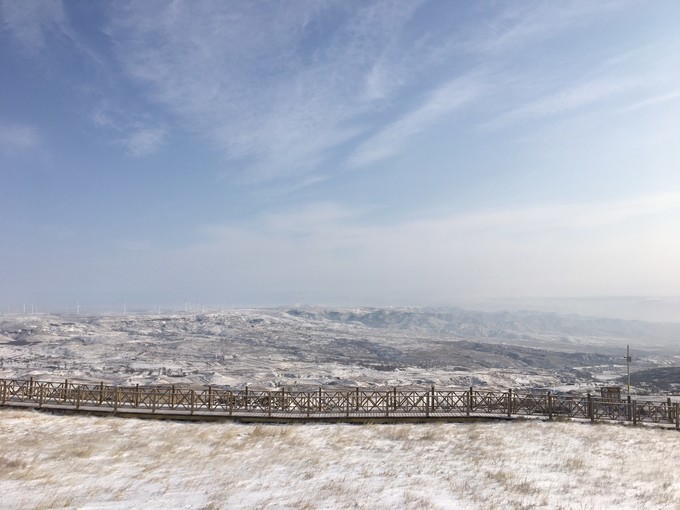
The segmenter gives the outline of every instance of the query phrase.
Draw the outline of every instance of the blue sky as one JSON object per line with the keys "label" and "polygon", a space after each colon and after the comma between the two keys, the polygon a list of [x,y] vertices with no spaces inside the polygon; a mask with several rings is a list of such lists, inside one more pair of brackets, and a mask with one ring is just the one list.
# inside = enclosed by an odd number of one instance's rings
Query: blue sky
{"label": "blue sky", "polygon": [[0,307],[15,311],[26,302],[50,310],[115,306],[172,306],[187,302],[218,306],[262,306],[297,303],[351,305],[446,305],[484,298],[563,296],[678,296],[680,285],[680,4],[674,1],[452,2],[446,1],[310,2],[118,2],[1,0],[0,17]]}

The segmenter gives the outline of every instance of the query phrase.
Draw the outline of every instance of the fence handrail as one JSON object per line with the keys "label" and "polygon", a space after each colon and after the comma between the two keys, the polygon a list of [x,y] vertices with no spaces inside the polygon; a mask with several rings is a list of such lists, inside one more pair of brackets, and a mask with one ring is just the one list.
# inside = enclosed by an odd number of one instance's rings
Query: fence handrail
{"label": "fence handrail", "polygon": [[392,419],[485,417],[510,418],[535,416],[551,419],[561,417],[590,420],[629,421],[634,424],[647,422],[671,424],[680,431],[680,411],[678,401],[648,399],[642,400],[601,398],[589,394],[578,396],[540,392],[522,392],[512,389],[506,391],[452,388],[418,387],[356,387],[352,388],[320,387],[312,389],[280,388],[268,389],[248,387],[237,389],[214,386],[190,387],[176,385],[136,386],[119,386],[100,383],[46,382],[32,379],[0,379],[1,406],[27,406],[42,409],[96,410],[104,412],[153,415],[192,416],[325,419],[384,418]]}

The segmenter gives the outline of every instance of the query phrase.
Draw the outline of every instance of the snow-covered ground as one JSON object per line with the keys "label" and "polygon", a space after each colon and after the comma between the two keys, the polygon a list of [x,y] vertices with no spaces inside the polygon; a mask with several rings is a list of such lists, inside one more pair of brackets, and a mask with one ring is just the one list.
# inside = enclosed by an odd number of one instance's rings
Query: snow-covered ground
{"label": "snow-covered ground", "polygon": [[53,415],[4,409],[0,411],[0,491],[3,509],[49,508],[108,509],[148,508],[153,509],[315,509],[319,508],[412,509],[566,508],[668,509],[680,507],[680,433],[647,427],[563,422],[522,421],[495,423],[370,425],[249,425],[230,423],[185,423]]}
{"label": "snow-covered ground", "polygon": [[679,354],[667,345],[680,334],[680,324],[652,324],[541,313],[487,313],[458,310],[293,308],[262,310],[233,310],[209,314],[101,316],[69,316],[45,315],[0,317],[0,377],[79,382],[105,382],[118,385],[163,384],[217,385],[241,387],[247,383],[266,387],[307,386],[427,385],[468,387],[590,389],[614,381],[626,373],[622,362],[626,343],[634,344],[635,369],[680,365]]}
{"label": "snow-covered ground", "polygon": [[[289,508],[293,509],[340,508],[550,508],[680,508],[680,433],[656,428],[531,421],[500,423],[370,425],[248,425],[233,423],[183,423],[51,415],[0,408],[0,506],[4,509],[47,508]],[[486,313],[457,310],[296,308],[267,310],[233,310],[211,314],[108,316],[37,315],[0,317],[0,377],[76,382],[99,381],[120,385],[149,384],[296,386],[346,386],[419,385],[575,389],[588,390],[615,380],[626,372],[621,360],[627,342],[636,345],[634,369],[680,365],[671,340],[678,337],[680,324],[661,325],[535,313]]]}

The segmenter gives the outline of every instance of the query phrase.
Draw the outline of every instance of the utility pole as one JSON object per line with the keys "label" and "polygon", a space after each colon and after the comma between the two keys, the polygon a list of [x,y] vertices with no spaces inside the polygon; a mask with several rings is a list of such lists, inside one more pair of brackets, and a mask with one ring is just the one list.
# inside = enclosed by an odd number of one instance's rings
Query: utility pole
{"label": "utility pole", "polygon": [[630,396],[631,379],[630,376],[630,366],[632,359],[630,355],[630,347],[631,346],[627,345],[627,353],[626,357],[627,367],[627,395]]}

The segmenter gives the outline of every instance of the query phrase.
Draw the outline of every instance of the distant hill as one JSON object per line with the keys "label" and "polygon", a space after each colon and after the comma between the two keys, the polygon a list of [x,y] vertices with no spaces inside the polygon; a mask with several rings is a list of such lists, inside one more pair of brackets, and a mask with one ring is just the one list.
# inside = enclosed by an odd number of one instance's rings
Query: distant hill
{"label": "distant hill", "polygon": [[[672,393],[676,394],[680,393],[680,367],[662,367],[658,368],[654,368],[638,371],[631,374],[631,384],[637,388],[643,389],[653,393]],[[622,377],[620,381],[622,385],[627,384],[627,377]]]}
{"label": "distant hill", "polygon": [[639,349],[658,348],[680,350],[680,323],[656,323],[640,321],[591,317],[572,314],[566,315],[556,313],[531,311],[497,312],[474,311],[457,308],[437,309],[383,308],[334,309],[314,308],[295,308],[287,311],[288,315],[315,320],[323,319],[339,323],[359,323],[370,328],[402,330],[475,339],[484,339],[508,342],[527,342],[537,345],[547,343],[554,348],[556,344],[563,344],[567,349],[579,345],[615,345],[625,349],[625,344],[632,344]]}

